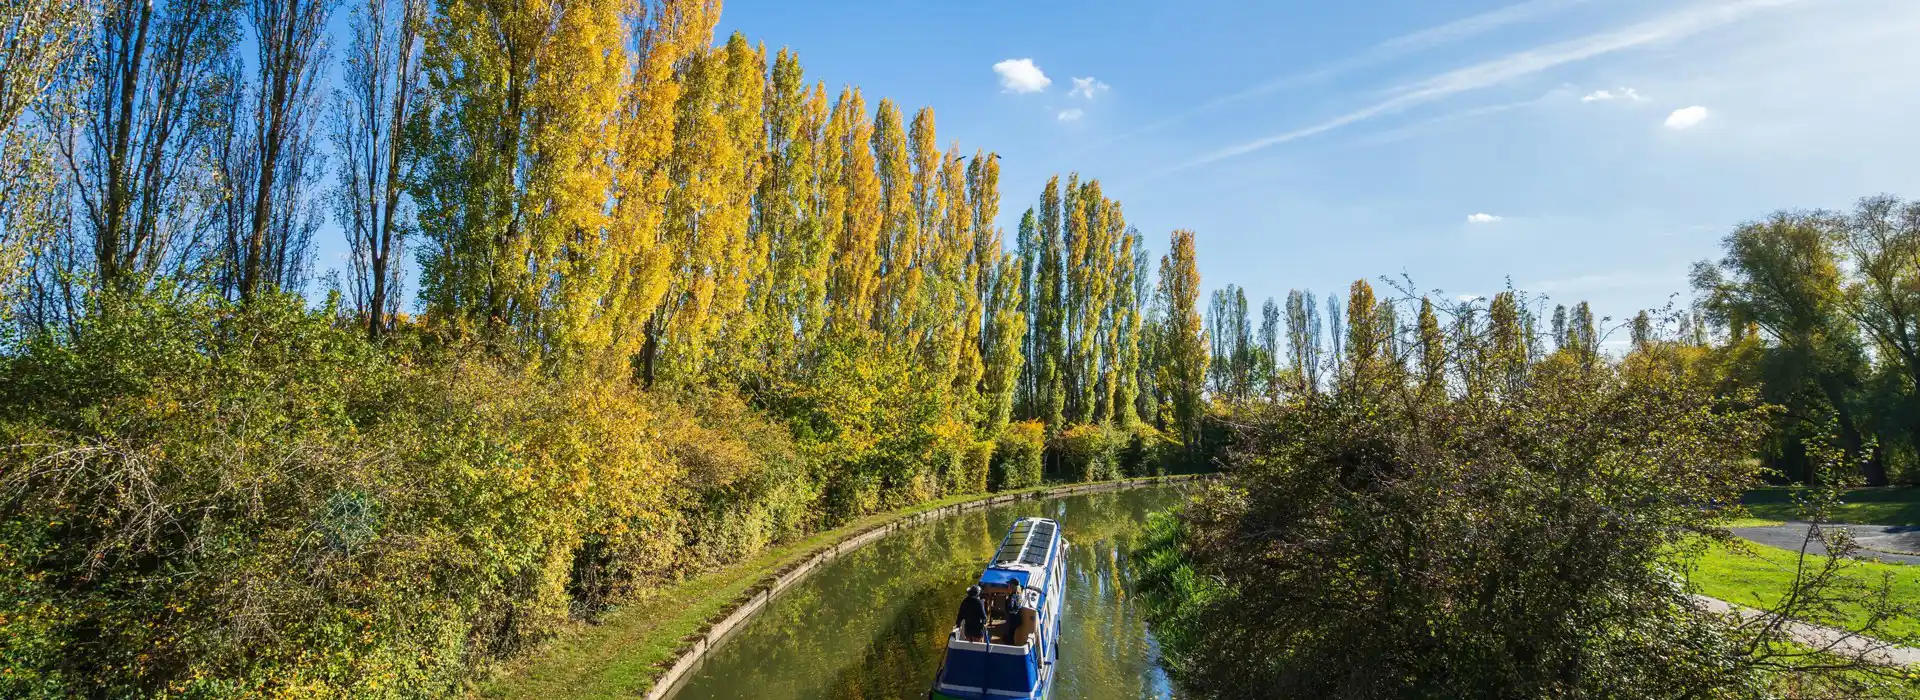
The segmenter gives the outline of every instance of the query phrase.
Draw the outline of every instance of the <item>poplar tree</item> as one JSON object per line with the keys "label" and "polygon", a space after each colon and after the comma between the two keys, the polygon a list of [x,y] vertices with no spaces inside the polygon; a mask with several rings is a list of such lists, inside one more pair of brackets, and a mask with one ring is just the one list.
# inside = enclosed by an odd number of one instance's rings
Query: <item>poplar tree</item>
{"label": "poplar tree", "polygon": [[1346,311],[1348,320],[1346,331],[1346,373],[1344,377],[1354,387],[1367,391],[1376,390],[1382,379],[1383,338],[1379,321],[1379,311],[1371,285],[1362,278],[1351,285]]}
{"label": "poplar tree", "polygon": [[95,68],[90,80],[74,80],[78,109],[50,111],[48,130],[63,135],[57,146],[70,172],[73,196],[80,212],[64,247],[68,254],[48,276],[62,298],[55,304],[72,310],[88,306],[89,289],[76,287],[76,280],[92,279],[102,292],[121,293],[145,290],[155,279],[200,263],[199,251],[214,221],[207,203],[218,199],[218,174],[207,165],[214,157],[223,104],[233,98],[234,83],[226,72],[238,37],[231,4],[220,0],[182,0],[162,4],[137,0],[108,0],[90,16],[97,24],[85,37],[75,59]]}
{"label": "poplar tree", "polygon": [[1172,235],[1168,253],[1161,258],[1156,304],[1161,308],[1161,333],[1158,380],[1164,403],[1161,410],[1175,435],[1190,449],[1198,447],[1204,408],[1204,387],[1208,362],[1207,339],[1198,307],[1200,278],[1196,264],[1194,232],[1186,230],[1175,230]]}
{"label": "poplar tree", "polygon": [[1529,363],[1526,335],[1518,302],[1514,292],[1506,291],[1495,295],[1491,301],[1488,310],[1490,337],[1487,361],[1487,370],[1493,373],[1493,379],[1502,391],[1518,391],[1523,386]]}
{"label": "poplar tree", "polygon": [[1646,350],[1653,341],[1653,332],[1651,319],[1648,311],[1643,309],[1638,312],[1633,320],[1631,328],[1631,342],[1635,350]]}
{"label": "poplar tree", "polygon": [[1036,278],[1036,311],[1039,323],[1035,354],[1028,360],[1038,364],[1038,391],[1041,417],[1052,431],[1064,428],[1066,393],[1062,377],[1065,339],[1062,271],[1065,253],[1061,234],[1061,210],[1059,177],[1055,176],[1049,179],[1043,191],[1039,209],[1039,234],[1041,250],[1041,262]]}
{"label": "poplar tree", "polygon": [[248,0],[243,12],[254,52],[251,99],[236,99],[221,163],[225,184],[226,236],[223,245],[224,278],[230,295],[250,300],[258,290],[297,289],[309,264],[306,258],[319,218],[310,194],[323,176],[315,127],[325,53],[322,41],[333,5],[330,0]]}
{"label": "poplar tree", "polygon": [[1321,325],[1317,303],[1312,293],[1296,289],[1289,291],[1286,304],[1286,329],[1289,353],[1289,362],[1296,384],[1295,391],[1304,396],[1318,391],[1321,367],[1323,363]]}
{"label": "poplar tree", "polygon": [[635,19],[632,68],[613,127],[618,147],[613,159],[611,223],[607,233],[609,288],[598,312],[606,337],[602,358],[617,372],[620,364],[630,361],[643,383],[652,384],[662,329],[657,311],[666,295],[675,253],[665,245],[666,197],[674,182],[674,154],[680,102],[685,87],[682,67],[709,50],[718,7],[704,0],[664,0],[650,5],[650,11]]}
{"label": "poplar tree", "polygon": [[1567,306],[1557,304],[1551,318],[1551,331],[1556,350],[1565,350],[1569,348],[1570,344],[1568,333]]}
{"label": "poplar tree", "polygon": [[1268,297],[1263,304],[1258,335],[1260,385],[1270,401],[1278,401],[1282,388],[1281,372],[1279,364],[1281,353],[1280,341],[1281,311],[1273,298]]}
{"label": "poplar tree", "polygon": [[1447,362],[1447,345],[1431,300],[1423,295],[1417,320],[1417,330],[1420,370],[1419,385],[1423,397],[1429,400],[1436,400],[1445,396],[1445,374]]}
{"label": "poplar tree", "polygon": [[872,317],[874,329],[889,347],[912,342],[907,332],[918,300],[920,271],[915,267],[915,256],[919,247],[918,218],[913,209],[914,178],[903,115],[891,100],[881,99],[876,112],[871,141],[878,187],[881,225],[877,241],[878,248],[877,293]]}
{"label": "poplar tree", "polygon": [[830,120],[828,139],[840,158],[840,177],[832,197],[843,213],[832,261],[833,278],[828,303],[831,330],[844,336],[864,337],[870,325],[876,297],[879,242],[884,220],[881,202],[881,192],[870,143],[873,137],[872,123],[867,118],[864,100],[858,90],[846,87],[836,102]]}
{"label": "poplar tree", "polygon": [[404,133],[405,122],[423,96],[420,80],[420,37],[426,21],[426,0],[366,0],[352,9],[348,21],[349,40],[342,72],[344,85],[336,95],[331,137],[341,165],[334,197],[338,222],[347,238],[353,273],[348,277],[353,307],[366,326],[368,336],[376,338],[389,330],[400,307],[405,239],[411,228],[401,209],[411,151]]}
{"label": "poplar tree", "polygon": [[1587,301],[1581,301],[1573,309],[1570,315],[1568,327],[1568,345],[1573,350],[1584,366],[1591,366],[1598,356],[1598,336],[1595,319]]}
{"label": "poplar tree", "polygon": [[669,273],[669,294],[656,312],[658,358],[677,381],[697,379],[716,351],[709,343],[742,314],[746,284],[757,261],[749,246],[750,201],[757,182],[764,129],[760,115],[764,83],[764,65],[761,55],[736,33],[725,47],[691,60],[676,124],[673,163],[674,186],[668,193],[662,239],[664,249],[674,256]]}

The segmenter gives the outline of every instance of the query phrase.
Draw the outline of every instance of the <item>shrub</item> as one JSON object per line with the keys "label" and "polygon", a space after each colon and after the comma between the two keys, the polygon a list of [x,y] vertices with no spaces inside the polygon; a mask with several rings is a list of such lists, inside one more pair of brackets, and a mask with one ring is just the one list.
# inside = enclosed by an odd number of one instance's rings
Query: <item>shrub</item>
{"label": "shrub", "polygon": [[1126,443],[1119,456],[1121,475],[1128,477],[1143,477],[1165,475],[1169,470],[1168,462],[1176,460],[1178,456],[1175,445],[1168,436],[1150,425],[1140,424],[1125,435]]}
{"label": "shrub", "polygon": [[992,470],[989,481],[992,491],[1004,491],[1031,487],[1042,484],[1046,443],[1044,424],[1036,419],[1009,423],[994,443]]}
{"label": "shrub", "polygon": [[1121,452],[1127,441],[1126,434],[1118,429],[1104,426],[1083,424],[1069,427],[1055,438],[1056,449],[1060,456],[1061,474],[1067,481],[1088,482],[1116,478],[1120,472],[1119,463]]}
{"label": "shrub", "polygon": [[1604,367],[1559,375],[1544,372],[1500,397],[1408,402],[1348,390],[1241,415],[1227,482],[1185,505],[1179,523],[1159,528],[1143,556],[1150,613],[1185,688],[1193,697],[1744,697],[1758,660],[1725,620],[1699,612],[1675,575],[1678,552],[1721,517],[1698,504],[1731,501],[1757,482],[1758,466],[1748,459],[1770,413],[1744,396],[1723,397],[1664,375],[1626,378]]}
{"label": "shrub", "polygon": [[0,667],[0,696],[288,695],[350,697],[419,697],[452,694],[479,665],[521,652],[574,616],[591,614],[635,589],[736,560],[809,528],[814,483],[785,431],[728,395],[673,399],[643,394],[625,384],[553,379],[454,347],[395,358],[293,298],[259,298],[244,309],[208,300],[155,297],[112,302],[68,338],[36,337],[0,366],[0,433],[11,446],[0,459]]}

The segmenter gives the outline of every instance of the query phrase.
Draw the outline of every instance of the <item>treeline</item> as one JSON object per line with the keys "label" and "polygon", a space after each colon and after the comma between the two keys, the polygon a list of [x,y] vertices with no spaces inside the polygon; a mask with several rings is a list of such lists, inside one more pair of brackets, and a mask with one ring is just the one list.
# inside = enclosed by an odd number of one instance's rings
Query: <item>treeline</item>
{"label": "treeline", "polygon": [[[1244,333],[1246,305],[1232,288],[1215,297],[1213,388],[1245,399],[1227,404],[1234,430],[1219,483],[1150,527],[1150,540],[1137,554],[1149,618],[1184,694],[1200,698],[1335,697],[1892,697],[1911,685],[1909,675],[1837,649],[1811,650],[1786,638],[1788,619],[1821,619],[1838,605],[1867,611],[1848,630],[1895,643],[1911,643],[1895,621],[1911,612],[1880,583],[1862,583],[1842,573],[1849,559],[1807,560],[1773,610],[1749,619],[1711,613],[1683,585],[1691,556],[1724,531],[1725,513],[1710,504],[1734,504],[1767,475],[1758,454],[1785,412],[1741,380],[1739,361],[1756,347],[1708,343],[1691,313],[1662,324],[1645,312],[1627,325],[1634,344],[1623,353],[1601,353],[1595,322],[1584,306],[1553,313],[1554,348],[1544,350],[1525,309],[1539,305],[1522,292],[1503,292],[1488,300],[1440,304],[1409,290],[1385,300],[1362,280],[1325,315],[1343,322],[1295,324],[1290,330],[1339,339],[1298,349],[1338,348],[1318,366],[1326,376],[1295,388],[1295,374],[1316,370],[1313,363],[1273,367],[1276,310],[1263,313],[1265,332]],[[1838,433],[1807,439],[1822,484],[1844,484],[1857,467]],[[1313,305],[1303,293],[1289,308],[1306,320]]]}
{"label": "treeline", "polygon": [[1697,263],[1691,279],[1707,319],[1724,331],[1717,335],[1730,380],[1759,388],[1766,401],[1783,407],[1763,452],[1785,477],[1804,482],[1812,472],[1811,445],[1832,435],[1870,486],[1920,481],[1920,203],[1882,195],[1863,198],[1851,212],[1783,211],[1739,227],[1724,239],[1722,259]]}
{"label": "treeline", "polygon": [[[1398,304],[1375,301],[1370,284],[1345,301],[1329,296],[1321,305],[1311,291],[1293,290],[1282,304],[1267,298],[1256,321],[1244,290],[1229,284],[1213,292],[1205,319],[1209,350],[1205,384],[1209,398],[1230,404],[1279,401],[1324,390],[1370,350],[1354,342],[1376,342],[1393,363],[1416,373],[1444,376],[1468,390],[1476,384],[1470,366],[1494,361],[1514,377],[1524,376],[1523,366],[1563,352],[1593,364],[1603,355],[1619,358],[1659,342],[1684,350],[1691,368],[1726,393],[1753,388],[1765,402],[1783,408],[1771,417],[1767,438],[1756,449],[1773,482],[1808,483],[1813,473],[1812,446],[1834,436],[1866,486],[1920,481],[1920,204],[1882,194],[1862,199],[1852,212],[1786,211],[1740,226],[1724,238],[1722,259],[1697,263],[1692,272],[1693,304],[1640,311],[1628,320],[1597,317],[1588,303],[1558,304],[1509,290],[1486,300],[1433,300],[1400,283]],[[1445,351],[1441,336],[1461,337],[1459,347]],[[1444,351],[1462,355],[1452,367]],[[1355,327],[1374,329],[1358,338]]]}
{"label": "treeline", "polygon": [[[933,114],[807,80],[796,56],[733,37],[714,45],[719,2],[222,1],[32,0],[3,7],[0,238],[7,262],[0,385],[0,695],[437,696],[455,692],[495,662],[525,653],[562,626],[686,576],[742,560],[778,542],[884,510],[986,490],[1204,468],[1217,444],[1206,441],[1205,350],[1193,234],[1176,231],[1155,272],[1143,237],[1093,179],[1050,181],[1010,242],[1002,239],[997,156],[940,144]],[[315,241],[332,221],[347,237],[348,268],[316,280]]]}

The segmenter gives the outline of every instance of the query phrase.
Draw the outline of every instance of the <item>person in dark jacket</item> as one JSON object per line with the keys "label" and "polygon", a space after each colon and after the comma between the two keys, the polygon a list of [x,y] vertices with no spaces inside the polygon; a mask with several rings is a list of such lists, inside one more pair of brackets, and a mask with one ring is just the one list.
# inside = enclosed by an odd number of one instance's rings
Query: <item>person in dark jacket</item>
{"label": "person in dark jacket", "polygon": [[983,640],[987,621],[986,606],[981,597],[981,588],[976,585],[967,589],[967,595],[960,605],[955,624],[962,626],[962,633],[966,641],[978,642]]}
{"label": "person in dark jacket", "polygon": [[1009,578],[1006,583],[1013,591],[1007,596],[1005,610],[1007,644],[1020,644],[1020,640],[1015,639],[1022,622],[1021,612],[1024,605],[1022,598],[1022,587],[1017,579]]}

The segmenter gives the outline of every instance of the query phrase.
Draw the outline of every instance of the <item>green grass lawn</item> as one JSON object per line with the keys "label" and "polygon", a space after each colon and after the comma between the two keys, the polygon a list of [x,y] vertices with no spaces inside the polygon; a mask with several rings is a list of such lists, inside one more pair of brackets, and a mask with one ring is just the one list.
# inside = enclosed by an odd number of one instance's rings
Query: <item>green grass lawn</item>
{"label": "green grass lawn", "polygon": [[[1799,553],[1751,543],[1742,549],[1713,543],[1692,563],[1691,580],[1699,593],[1733,603],[1764,609],[1777,604],[1792,582]],[[1857,580],[1876,585],[1886,576],[1890,576],[1895,600],[1920,601],[1920,567],[1862,561],[1848,571]],[[1920,635],[1920,620],[1910,617],[1890,622],[1886,629],[1893,636]],[[1865,613],[1856,606],[1841,609],[1840,620],[1813,620],[1853,628],[1865,621]],[[1815,567],[1825,558],[1809,555],[1808,567]]]}
{"label": "green grass lawn", "polygon": [[[1920,525],[1920,487],[1853,488],[1847,492],[1832,515],[1832,521],[1854,524]],[[1748,492],[1742,501],[1754,518],[1768,520],[1794,520],[1801,519],[1791,495],[1797,488],[1791,487],[1758,489]]]}

